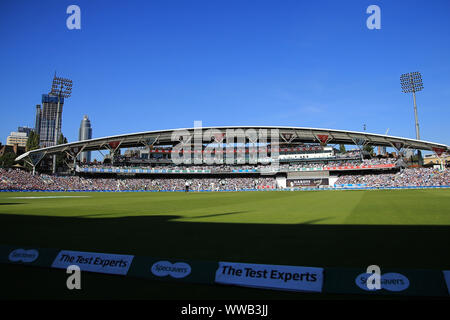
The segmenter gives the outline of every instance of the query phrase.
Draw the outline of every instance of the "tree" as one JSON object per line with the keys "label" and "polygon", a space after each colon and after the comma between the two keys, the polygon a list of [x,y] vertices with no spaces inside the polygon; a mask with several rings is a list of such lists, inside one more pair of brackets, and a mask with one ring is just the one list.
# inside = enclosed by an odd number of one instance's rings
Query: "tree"
{"label": "tree", "polygon": [[29,136],[27,140],[26,147],[26,151],[30,151],[32,150],[39,149],[40,145],[39,144],[40,136],[36,133],[33,131],[31,131]]}
{"label": "tree", "polygon": [[59,139],[58,138],[58,143],[57,143],[58,145],[63,144],[69,143],[68,142],[68,141],[66,137],[64,137],[64,136],[61,132]]}
{"label": "tree", "polygon": [[14,161],[16,157],[16,155],[12,152],[7,152],[2,156],[0,158],[0,167],[7,168],[9,168],[13,166],[14,165]]}
{"label": "tree", "polygon": [[374,152],[374,147],[371,145],[366,144],[363,148],[363,152],[364,151],[369,154],[372,155]]}
{"label": "tree", "polygon": [[[61,168],[65,166],[64,160],[68,157],[64,154],[60,154],[62,153],[56,155],[56,166],[57,168]],[[59,137],[57,145],[69,143],[66,137],[61,133]]]}
{"label": "tree", "polygon": [[345,145],[344,144],[340,144],[340,149],[339,147],[340,153],[345,153],[346,151]]}
{"label": "tree", "polygon": [[[31,131],[26,143],[26,151],[28,151],[35,150],[40,148],[40,137],[35,131]],[[26,161],[24,161],[24,166],[30,171],[32,170],[32,166]]]}

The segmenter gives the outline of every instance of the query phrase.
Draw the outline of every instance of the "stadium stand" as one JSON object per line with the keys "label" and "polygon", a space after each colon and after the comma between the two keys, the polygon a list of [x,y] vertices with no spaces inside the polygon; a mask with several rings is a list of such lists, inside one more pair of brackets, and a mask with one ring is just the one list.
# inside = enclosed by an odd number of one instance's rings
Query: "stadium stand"
{"label": "stadium stand", "polygon": [[245,178],[240,177],[232,178],[166,178],[162,179],[130,178],[88,178],[77,176],[51,176],[43,174],[34,176],[28,172],[16,169],[0,169],[0,190],[56,190],[61,191],[84,190],[112,190],[116,191],[135,190],[175,191],[184,189],[186,181],[189,181],[191,190],[196,191],[204,190],[219,191],[229,190],[230,191],[235,191],[251,189],[276,189],[276,180],[271,177]]}
{"label": "stadium stand", "polygon": [[343,175],[339,177],[334,186],[343,185],[354,185],[361,184],[368,187],[393,187],[416,186],[446,186],[450,185],[450,174],[449,170],[440,171],[432,168],[405,168],[396,173],[385,173],[357,175]]}
{"label": "stadium stand", "polygon": [[[321,188],[343,188],[354,185],[370,187],[421,186],[450,186],[448,171],[442,164],[440,170],[420,167],[412,169],[405,159],[405,151],[417,149],[432,150],[437,154],[447,152],[448,146],[437,143],[398,137],[340,130],[292,127],[215,127],[151,131],[99,138],[29,151],[18,157],[16,161],[24,160],[36,175],[24,171],[1,169],[0,174],[0,190],[63,190],[160,191],[184,190],[187,184],[191,191],[256,190],[269,190]],[[107,150],[102,162],[80,163],[77,159],[79,152]],[[54,153],[65,157],[66,168],[58,174],[48,175],[41,172],[50,172],[51,157]],[[365,145],[391,147],[397,151],[377,156],[363,149]],[[334,147],[340,144],[354,144],[356,149],[342,152]],[[192,148],[192,139],[200,132],[203,140]],[[225,148],[224,137],[229,131],[233,133],[230,140]],[[211,164],[213,152],[221,159]],[[270,143],[266,135],[270,130]],[[215,134],[208,136],[210,130]],[[253,133],[258,132],[257,138]],[[331,141],[334,146],[328,145]]]}
{"label": "stadium stand", "polygon": [[[162,178],[137,178],[115,177],[108,178],[91,176],[87,177],[79,176],[52,176],[44,174],[33,175],[25,171],[17,169],[0,169],[0,190],[56,190],[60,191],[83,190],[106,190],[123,191],[127,190],[168,191],[183,190],[185,183],[189,182],[192,191],[199,191],[203,190],[218,191],[230,190],[235,191],[243,190],[268,189],[272,190],[279,189],[275,177],[266,177],[262,176],[248,177],[237,176],[233,177],[209,177],[204,175],[197,178],[187,178],[179,176],[169,176]],[[395,172],[354,174],[354,170],[349,173],[345,172],[339,176],[333,186],[360,185],[371,187],[395,187],[418,186],[450,186],[450,173],[448,169],[441,171],[430,168],[408,168]]]}
{"label": "stadium stand", "polygon": [[[78,172],[103,172],[108,173],[125,172],[122,170],[150,170],[141,173],[178,173],[181,171],[185,171],[188,173],[219,173],[242,172],[259,172],[272,167],[269,165],[264,165],[260,164],[256,165],[243,165],[239,166],[229,165],[205,165],[201,166],[195,165],[187,166],[165,165],[158,165],[154,166],[146,165],[132,165],[128,166],[124,165],[117,166],[98,164],[88,165],[84,164],[76,167]],[[367,160],[339,161],[331,161],[316,163],[294,163],[280,164],[278,170],[281,171],[295,171],[299,169],[337,170],[341,167],[359,167],[368,166],[391,165],[392,167],[395,165],[396,159],[371,159]],[[378,167],[368,167],[365,169],[375,169]],[[161,171],[166,170],[166,172]]]}

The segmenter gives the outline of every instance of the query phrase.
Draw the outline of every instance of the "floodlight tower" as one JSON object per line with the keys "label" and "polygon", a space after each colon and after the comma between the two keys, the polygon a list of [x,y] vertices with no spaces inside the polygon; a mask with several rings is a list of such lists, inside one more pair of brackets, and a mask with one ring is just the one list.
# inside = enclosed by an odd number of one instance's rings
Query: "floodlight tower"
{"label": "floodlight tower", "polygon": [[[66,78],[56,77],[56,71],[52,83],[51,92],[49,92],[49,96],[50,95],[58,97],[57,109],[55,125],[54,137],[54,141],[55,147],[58,143],[58,140],[61,133],[61,119],[62,115],[61,108],[60,104],[61,98],[69,98],[71,94],[72,90],[72,80]],[[53,168],[52,172],[56,174],[56,154],[53,157]]]}
{"label": "floodlight tower", "polygon": [[[421,76],[420,72],[412,72],[410,73],[402,74],[400,78],[401,85],[403,93],[413,93],[414,111],[415,117],[416,139],[420,140],[419,124],[418,119],[416,100],[416,96],[415,93],[422,90],[423,88],[422,76]],[[421,153],[418,149],[418,160],[421,164]]]}

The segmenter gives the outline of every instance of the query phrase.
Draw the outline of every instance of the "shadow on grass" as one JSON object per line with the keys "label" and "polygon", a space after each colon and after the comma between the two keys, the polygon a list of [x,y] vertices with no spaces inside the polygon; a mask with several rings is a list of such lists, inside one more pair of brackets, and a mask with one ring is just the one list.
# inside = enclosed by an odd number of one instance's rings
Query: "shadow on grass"
{"label": "shadow on grass", "polygon": [[[245,262],[309,266],[364,267],[375,264],[385,267],[450,269],[450,261],[447,248],[450,241],[450,226],[362,225],[341,225],[311,224],[321,220],[314,220],[301,224],[272,224],[184,222],[176,221],[181,216],[149,216],[106,218],[97,218],[93,215],[88,219],[73,217],[58,217],[0,214],[0,244],[18,245],[57,248],[73,250],[143,255],[147,256],[197,260]],[[232,212],[215,215],[236,214]]]}
{"label": "shadow on grass", "polygon": [[224,216],[239,214],[246,212],[247,211],[236,211],[238,212],[234,212],[222,213],[214,214],[199,216],[191,217],[188,219],[195,219],[211,217]]}
{"label": "shadow on grass", "polygon": [[304,223],[299,223],[302,224],[313,224],[319,222],[325,221],[334,218],[332,217],[324,217],[326,218],[315,219],[303,222]]}

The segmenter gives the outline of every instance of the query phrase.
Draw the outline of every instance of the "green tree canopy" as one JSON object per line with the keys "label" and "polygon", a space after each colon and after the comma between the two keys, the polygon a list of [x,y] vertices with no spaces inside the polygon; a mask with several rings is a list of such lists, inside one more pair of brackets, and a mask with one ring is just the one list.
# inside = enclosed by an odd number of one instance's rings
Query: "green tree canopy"
{"label": "green tree canopy", "polygon": [[58,143],[58,145],[60,144],[64,144],[68,143],[68,141],[66,137],[63,137],[65,136],[61,133],[59,137],[57,145]]}
{"label": "green tree canopy", "polygon": [[368,145],[368,144],[364,146],[363,149],[366,152],[372,155],[374,152],[374,147],[372,145]]}
{"label": "green tree canopy", "polygon": [[[40,147],[40,137],[34,130],[32,131],[31,131],[29,136],[27,140],[26,147],[26,151],[30,151],[32,150],[39,149]],[[24,161],[24,165],[27,169],[31,171],[32,169],[32,167],[28,162]]]}
{"label": "green tree canopy", "polygon": [[16,157],[16,155],[12,152],[7,152],[2,156],[0,158],[0,167],[7,168],[9,168],[13,166],[14,165],[14,161]]}
{"label": "green tree canopy", "polygon": [[26,144],[26,150],[29,151],[37,149],[39,149],[40,145],[39,144],[40,137],[38,134],[33,131],[31,131]]}
{"label": "green tree canopy", "polygon": [[[63,168],[67,165],[64,162],[64,161],[67,157],[67,155],[66,154],[58,153],[56,157],[56,165],[57,169],[59,168]],[[58,140],[58,141],[57,145],[69,143],[66,137],[61,133]]]}

